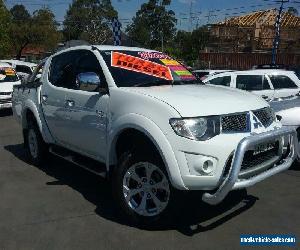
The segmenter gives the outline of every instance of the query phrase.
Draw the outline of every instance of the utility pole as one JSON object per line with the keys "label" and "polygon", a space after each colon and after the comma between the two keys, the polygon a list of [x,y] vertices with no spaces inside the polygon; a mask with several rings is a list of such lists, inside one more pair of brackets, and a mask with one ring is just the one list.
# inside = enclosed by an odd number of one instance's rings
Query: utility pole
{"label": "utility pole", "polygon": [[280,28],[281,20],[283,9],[284,2],[285,3],[289,2],[289,0],[280,0],[282,1],[277,1],[282,4],[281,5],[279,9],[279,11],[276,19],[275,26],[275,36],[273,41],[272,56],[272,64],[276,64],[277,55],[277,51],[279,46],[280,40]]}

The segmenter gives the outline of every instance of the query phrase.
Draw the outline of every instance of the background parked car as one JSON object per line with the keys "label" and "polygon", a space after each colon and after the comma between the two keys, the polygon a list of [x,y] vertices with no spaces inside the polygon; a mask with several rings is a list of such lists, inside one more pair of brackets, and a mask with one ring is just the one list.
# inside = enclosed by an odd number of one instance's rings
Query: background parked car
{"label": "background parked car", "polygon": [[15,71],[9,64],[0,62],[0,109],[11,108],[12,106],[12,97],[13,85],[18,84],[22,83],[21,82]]}
{"label": "background parked car", "polygon": [[269,69],[265,70],[260,70],[238,71],[228,72],[222,73],[215,75],[210,76],[203,81],[208,84],[226,86],[236,88],[243,90],[250,91],[254,93],[263,97],[264,99],[271,100],[274,98],[278,98],[292,96],[297,95],[300,91],[300,81],[294,71],[281,70],[273,69]]}
{"label": "background parked car", "polygon": [[[281,118],[281,122],[283,126],[285,126],[294,127],[297,131],[299,145],[300,146],[300,96],[292,96],[294,97],[284,98],[277,98],[270,102],[270,105],[276,113],[277,116],[278,114]],[[297,159],[299,163],[300,161],[300,148],[299,146],[298,148],[298,157]]]}
{"label": "background parked car", "polygon": [[18,75],[22,78],[26,78],[33,73],[34,70],[37,65],[38,64],[27,62],[26,62],[18,60],[1,60],[1,62],[4,62],[10,64],[16,71]]}
{"label": "background parked car", "polygon": [[199,79],[203,80],[207,78],[208,76],[217,74],[225,72],[229,72],[232,70],[209,70],[206,69],[202,70],[194,70],[193,72]]}

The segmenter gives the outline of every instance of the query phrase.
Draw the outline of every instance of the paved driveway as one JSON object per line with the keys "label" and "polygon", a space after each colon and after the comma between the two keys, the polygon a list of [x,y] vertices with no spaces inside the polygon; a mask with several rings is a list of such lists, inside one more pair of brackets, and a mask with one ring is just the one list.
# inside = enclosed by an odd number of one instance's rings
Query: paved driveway
{"label": "paved driveway", "polygon": [[292,169],[268,179],[245,192],[234,192],[221,204],[215,207],[203,204],[200,200],[201,196],[198,192],[184,195],[181,199],[182,207],[178,208],[178,212],[174,219],[174,226],[166,225],[148,230],[139,229],[128,225],[119,217],[111,198],[109,183],[75,166],[54,157],[42,168],[38,168],[27,163],[22,144],[21,130],[9,112],[0,112],[0,249],[103,249],[245,249],[239,246],[239,236],[243,233],[270,233],[295,234],[299,243],[300,231],[300,166],[295,165]]}

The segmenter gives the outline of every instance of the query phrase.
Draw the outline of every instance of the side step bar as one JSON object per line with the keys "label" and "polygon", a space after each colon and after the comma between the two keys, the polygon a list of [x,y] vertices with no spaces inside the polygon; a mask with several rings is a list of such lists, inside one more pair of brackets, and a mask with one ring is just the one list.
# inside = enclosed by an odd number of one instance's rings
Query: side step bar
{"label": "side step bar", "polygon": [[102,177],[106,179],[107,173],[105,164],[101,163],[97,161],[81,155],[64,148],[57,146],[52,146],[49,148],[49,152],[54,155],[65,160],[74,164],[92,173]]}

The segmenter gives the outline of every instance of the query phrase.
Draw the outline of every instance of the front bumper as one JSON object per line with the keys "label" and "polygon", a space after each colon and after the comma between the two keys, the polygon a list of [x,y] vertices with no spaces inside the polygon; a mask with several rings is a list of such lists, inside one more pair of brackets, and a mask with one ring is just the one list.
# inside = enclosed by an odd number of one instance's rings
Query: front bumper
{"label": "front bumper", "polygon": [[0,109],[3,109],[12,108],[12,104],[11,100],[8,101],[0,99]]}
{"label": "front bumper", "polygon": [[[202,198],[204,202],[214,205],[220,203],[226,196],[231,190],[240,189],[248,187],[253,185],[269,177],[285,170],[289,168],[297,156],[298,148],[298,143],[297,134],[295,130],[296,129],[284,127],[275,131],[272,131],[247,137],[241,140],[236,149],[233,158],[232,164],[228,174],[215,193],[204,193]],[[245,153],[250,149],[257,145],[270,141],[282,138],[287,136],[291,137],[290,138],[290,151],[287,157],[267,170],[254,176],[247,178],[243,179],[239,178],[239,176]]]}

